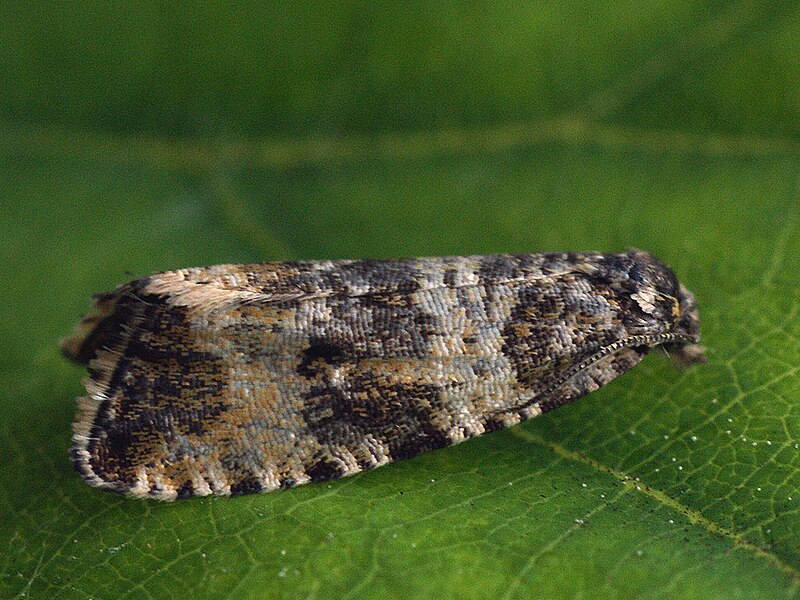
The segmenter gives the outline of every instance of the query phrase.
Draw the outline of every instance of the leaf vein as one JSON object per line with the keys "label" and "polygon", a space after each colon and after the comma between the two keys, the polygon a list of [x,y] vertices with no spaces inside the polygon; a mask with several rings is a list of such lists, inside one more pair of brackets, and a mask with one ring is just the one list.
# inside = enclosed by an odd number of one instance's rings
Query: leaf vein
{"label": "leaf vein", "polygon": [[756,556],[766,560],[794,580],[800,580],[800,570],[784,561],[776,555],[760,547],[743,537],[739,533],[721,525],[707,518],[699,511],[683,504],[663,491],[644,485],[637,485],[634,478],[626,472],[615,469],[575,451],[566,448],[555,442],[550,441],[536,434],[517,427],[512,430],[514,435],[524,440],[545,446],[559,456],[591,467],[601,472],[611,475],[624,484],[627,488],[636,490],[665,506],[684,515],[691,523],[719,536],[730,540],[735,547],[746,549]]}

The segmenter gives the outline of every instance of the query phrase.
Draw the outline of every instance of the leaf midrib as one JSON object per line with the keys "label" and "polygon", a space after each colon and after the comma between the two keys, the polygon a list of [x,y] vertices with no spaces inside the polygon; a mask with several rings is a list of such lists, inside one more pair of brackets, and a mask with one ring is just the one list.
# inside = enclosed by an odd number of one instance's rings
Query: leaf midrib
{"label": "leaf midrib", "polygon": [[793,580],[793,591],[800,589],[800,569],[786,562],[777,555],[757,545],[743,537],[738,533],[706,517],[699,511],[683,504],[663,491],[636,480],[636,478],[626,472],[607,465],[519,427],[513,427],[511,432],[515,437],[544,446],[562,458],[588,466],[602,473],[610,474],[617,479],[625,486],[639,492],[664,506],[685,516],[689,521],[713,534],[730,540],[734,546],[748,551],[779,569]]}

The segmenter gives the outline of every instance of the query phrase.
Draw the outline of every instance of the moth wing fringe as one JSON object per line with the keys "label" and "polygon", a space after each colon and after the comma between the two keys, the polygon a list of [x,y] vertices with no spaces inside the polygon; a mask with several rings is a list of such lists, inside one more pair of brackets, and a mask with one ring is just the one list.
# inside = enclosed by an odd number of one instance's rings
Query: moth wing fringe
{"label": "moth wing fringe", "polygon": [[99,348],[105,344],[109,336],[113,336],[115,332],[111,321],[117,312],[117,306],[119,299],[132,291],[131,284],[125,284],[112,291],[95,296],[91,309],[75,326],[71,335],[60,340],[59,344],[63,354],[74,363],[86,365],[96,355]]}
{"label": "moth wing fringe", "polygon": [[[121,358],[125,356],[130,340],[140,330],[144,311],[154,300],[169,305],[192,305],[194,287],[184,282],[183,293],[166,285],[150,285],[162,276],[158,276],[134,281],[121,286],[110,292],[96,296],[90,312],[77,324],[72,335],[61,341],[62,352],[75,363],[87,365],[89,376],[82,380],[87,394],[77,398],[77,410],[73,426],[71,455],[74,466],[84,480],[91,486],[139,498],[147,497],[170,502],[178,497],[178,490],[157,474],[149,475],[143,466],[137,474],[134,483],[117,481],[102,477],[93,467],[90,445],[96,435],[93,431],[101,406],[108,398],[109,385]],[[191,474],[193,496],[215,495],[231,495],[231,486],[222,472],[210,473],[205,477],[198,473]],[[241,295],[234,291],[220,291],[211,303],[210,310],[226,309],[242,303]],[[264,481],[264,489],[277,488],[277,484],[273,486]],[[134,302],[122,302],[127,298]]]}
{"label": "moth wing fringe", "polygon": [[131,336],[137,330],[139,314],[134,311],[126,316],[118,314],[119,300],[127,296],[135,296],[135,281],[97,296],[90,311],[76,326],[71,336],[61,340],[61,351],[75,363],[88,365],[89,376],[82,380],[87,394],[77,398],[77,412],[74,420],[71,453],[73,464],[84,480],[91,486],[110,490],[132,496],[147,496],[147,489],[130,488],[121,482],[110,481],[99,476],[92,467],[89,445],[93,438],[92,431],[101,405],[107,398],[108,385]]}

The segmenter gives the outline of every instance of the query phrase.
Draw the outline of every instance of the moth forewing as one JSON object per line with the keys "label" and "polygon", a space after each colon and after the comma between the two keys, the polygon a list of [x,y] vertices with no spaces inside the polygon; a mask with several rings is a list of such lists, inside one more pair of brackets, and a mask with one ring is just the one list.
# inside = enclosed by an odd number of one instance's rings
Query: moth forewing
{"label": "moth forewing", "polygon": [[698,358],[699,321],[694,300],[667,267],[643,251],[620,254],[560,253],[369,261],[314,261],[217,266],[167,272],[136,280],[96,298],[94,309],[63,344],[64,353],[77,362],[90,362],[86,397],[80,400],[73,441],[74,464],[90,484],[131,495],[170,499],[209,494],[237,494],[271,490],[348,475],[454,443],[535,416],[600,387],[637,364],[651,347],[666,343],[674,353]]}

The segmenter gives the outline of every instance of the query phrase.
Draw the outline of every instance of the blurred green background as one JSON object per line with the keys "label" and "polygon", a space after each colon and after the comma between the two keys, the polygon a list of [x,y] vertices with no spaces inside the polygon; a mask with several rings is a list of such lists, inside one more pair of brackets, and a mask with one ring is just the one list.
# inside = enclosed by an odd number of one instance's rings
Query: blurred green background
{"label": "blurred green background", "polygon": [[[655,2],[319,2],[302,5],[222,2],[4,3],[0,7],[0,280],[0,598],[334,597],[553,598],[800,597],[800,233],[797,216],[800,157],[800,3],[663,1]],[[384,257],[573,249],[616,251],[641,247],[666,260],[698,298],[710,364],[677,373],[659,355],[582,401],[515,428],[340,482],[265,495],[164,504],[131,501],[86,487],[68,464],[70,425],[84,371],[62,360],[55,345],[87,308],[90,296],[138,275],[185,266],[293,258]]]}
{"label": "blurred green background", "polygon": [[482,127],[570,115],[616,125],[687,131],[795,136],[800,135],[800,108],[794,96],[800,80],[797,6],[795,2],[674,2],[403,2],[393,6],[351,1],[291,4],[216,2],[191,7],[181,2],[94,3],[84,2],[4,4],[0,111],[8,120],[97,131],[195,137],[222,134],[281,137],[429,130],[456,127]]}

